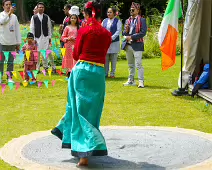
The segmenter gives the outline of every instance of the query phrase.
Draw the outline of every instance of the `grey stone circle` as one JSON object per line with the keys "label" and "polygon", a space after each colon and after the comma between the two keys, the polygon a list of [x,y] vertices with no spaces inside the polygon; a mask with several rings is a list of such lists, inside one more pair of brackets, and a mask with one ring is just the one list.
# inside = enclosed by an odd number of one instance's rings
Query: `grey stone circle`
{"label": "grey stone circle", "polygon": [[[206,139],[193,135],[184,134],[184,133],[173,132],[162,130],[128,129],[103,129],[102,131],[107,143],[109,155],[102,157],[93,157],[89,158],[89,165],[87,169],[106,169],[135,170],[139,169],[146,170],[166,170],[182,168],[200,163],[209,158],[212,157],[212,142]],[[69,149],[61,149],[61,141],[53,135],[51,135],[32,141],[23,148],[22,153],[26,158],[34,162],[63,169],[71,169],[71,167],[75,167],[79,159],[72,157]]]}

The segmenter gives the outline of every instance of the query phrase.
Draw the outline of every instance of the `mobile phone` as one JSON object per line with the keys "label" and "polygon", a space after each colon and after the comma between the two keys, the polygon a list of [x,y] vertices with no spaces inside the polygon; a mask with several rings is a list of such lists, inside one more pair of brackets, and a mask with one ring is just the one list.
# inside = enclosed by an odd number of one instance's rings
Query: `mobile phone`
{"label": "mobile phone", "polygon": [[16,3],[12,3],[12,7],[15,8],[16,7]]}

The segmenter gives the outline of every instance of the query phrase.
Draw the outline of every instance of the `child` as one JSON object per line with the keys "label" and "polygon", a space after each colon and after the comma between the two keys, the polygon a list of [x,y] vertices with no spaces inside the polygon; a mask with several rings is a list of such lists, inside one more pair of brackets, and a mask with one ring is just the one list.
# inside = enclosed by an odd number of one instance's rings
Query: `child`
{"label": "child", "polygon": [[71,14],[70,17],[69,25],[65,27],[64,31],[62,35],[61,40],[65,43],[64,46],[66,49],[66,53],[63,59],[62,65],[62,69],[68,69],[68,77],[72,69],[76,62],[75,62],[73,58],[72,53],[76,39],[77,35],[77,32],[79,28],[79,23],[78,16],[75,14]]}
{"label": "child", "polygon": [[[37,51],[37,46],[34,40],[34,36],[33,34],[29,32],[27,35],[27,40],[28,42],[22,47],[22,51],[25,52],[24,63],[24,69],[25,81],[29,81],[29,77],[28,73],[30,70],[32,77],[32,81],[35,82],[36,82],[36,80],[32,72],[34,70],[36,70],[37,59],[36,58],[34,55],[33,51]],[[26,56],[26,51],[30,51],[30,56],[28,60]]]}

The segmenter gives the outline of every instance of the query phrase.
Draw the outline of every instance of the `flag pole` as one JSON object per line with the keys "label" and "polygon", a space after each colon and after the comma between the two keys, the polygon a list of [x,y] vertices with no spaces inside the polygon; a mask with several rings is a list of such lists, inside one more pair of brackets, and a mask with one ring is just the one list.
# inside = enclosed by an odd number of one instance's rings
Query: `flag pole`
{"label": "flag pole", "polygon": [[183,72],[182,74],[183,60],[183,52],[184,48],[183,43],[183,39],[184,25],[184,0],[181,0],[182,6],[182,14],[183,12],[182,17],[182,24],[181,39],[181,84],[180,88],[182,89],[182,80]]}
{"label": "flag pole", "polygon": [[177,91],[176,89],[173,93],[172,91],[172,95],[177,96],[187,96],[188,94],[188,89],[181,87],[183,86],[182,84],[183,80],[182,76],[183,78],[183,69],[182,71],[183,65],[183,48],[184,50],[183,45],[183,39],[184,23],[184,0],[181,0],[182,10],[183,15],[182,16],[182,24],[181,39],[181,64],[180,79],[180,89],[179,87]]}
{"label": "flag pole", "polygon": [[[210,42],[210,46],[209,61],[210,66],[209,75],[209,89],[212,89],[212,25],[211,25],[211,29]],[[211,22],[212,24],[212,2],[211,4]]]}

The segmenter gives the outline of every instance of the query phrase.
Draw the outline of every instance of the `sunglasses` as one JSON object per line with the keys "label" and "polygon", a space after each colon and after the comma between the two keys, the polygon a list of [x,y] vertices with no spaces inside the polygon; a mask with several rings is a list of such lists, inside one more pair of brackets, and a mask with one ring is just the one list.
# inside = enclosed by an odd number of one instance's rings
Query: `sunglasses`
{"label": "sunglasses", "polygon": [[130,9],[130,12],[134,12],[135,10],[134,9]]}

